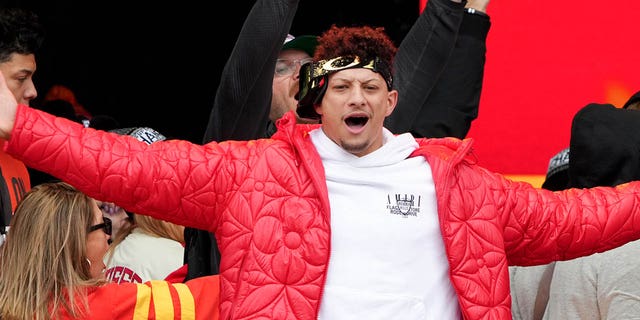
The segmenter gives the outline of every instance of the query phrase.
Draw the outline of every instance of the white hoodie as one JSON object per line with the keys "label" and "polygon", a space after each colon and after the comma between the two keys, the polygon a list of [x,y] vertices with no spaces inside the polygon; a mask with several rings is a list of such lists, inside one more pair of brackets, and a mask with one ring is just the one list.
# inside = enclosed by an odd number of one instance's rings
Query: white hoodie
{"label": "white hoodie", "polygon": [[407,158],[419,145],[409,133],[396,136],[384,128],[384,145],[379,149],[363,157],[358,157],[345,151],[328,138],[320,128],[309,133],[322,159],[326,175],[331,211],[331,253],[326,281],[319,314],[319,319],[460,319],[460,310],[456,295],[449,278],[449,267],[439,226],[435,190],[430,166],[423,157]]}

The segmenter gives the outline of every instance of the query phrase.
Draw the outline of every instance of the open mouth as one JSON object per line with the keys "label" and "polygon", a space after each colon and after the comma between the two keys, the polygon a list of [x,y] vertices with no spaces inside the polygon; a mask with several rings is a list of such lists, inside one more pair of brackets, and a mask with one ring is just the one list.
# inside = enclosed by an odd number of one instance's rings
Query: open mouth
{"label": "open mouth", "polygon": [[369,119],[368,117],[362,116],[350,116],[345,119],[345,122],[348,127],[352,129],[359,129],[365,126]]}

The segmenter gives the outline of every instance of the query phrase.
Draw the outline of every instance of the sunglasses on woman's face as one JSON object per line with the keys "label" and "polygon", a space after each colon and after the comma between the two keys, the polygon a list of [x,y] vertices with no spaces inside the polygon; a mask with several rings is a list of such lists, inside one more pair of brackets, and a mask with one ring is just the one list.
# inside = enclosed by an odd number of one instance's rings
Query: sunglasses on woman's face
{"label": "sunglasses on woman's face", "polygon": [[112,220],[106,217],[103,217],[103,223],[98,224],[90,227],[88,233],[101,229],[103,230],[105,234],[111,236],[112,232]]}

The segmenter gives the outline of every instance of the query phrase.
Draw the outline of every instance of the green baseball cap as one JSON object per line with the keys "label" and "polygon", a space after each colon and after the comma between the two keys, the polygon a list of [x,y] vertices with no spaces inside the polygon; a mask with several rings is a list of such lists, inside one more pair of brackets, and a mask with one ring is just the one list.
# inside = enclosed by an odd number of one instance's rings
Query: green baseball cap
{"label": "green baseball cap", "polygon": [[282,49],[283,50],[293,49],[303,51],[313,57],[317,44],[318,46],[317,36],[311,35],[304,35],[296,37],[290,34],[289,34],[285,40]]}

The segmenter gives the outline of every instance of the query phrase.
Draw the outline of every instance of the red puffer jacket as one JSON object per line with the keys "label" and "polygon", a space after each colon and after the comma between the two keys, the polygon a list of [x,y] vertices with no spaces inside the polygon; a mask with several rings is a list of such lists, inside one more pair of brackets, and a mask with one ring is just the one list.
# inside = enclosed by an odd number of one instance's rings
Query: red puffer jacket
{"label": "red puffer jacket", "polygon": [[[20,105],[7,151],[36,169],[46,171],[72,184],[93,197],[115,202],[126,209],[181,224],[215,232],[223,258],[221,264],[221,319],[316,319],[319,308],[331,248],[330,237],[329,205],[322,163],[308,135],[309,125],[297,125],[291,112],[278,123],[279,130],[273,138],[246,142],[231,141],[201,146],[182,141],[163,141],[148,145],[133,138],[84,128],[80,125]],[[450,278],[456,290],[464,319],[511,319],[508,263],[525,265],[546,263],[555,259],[568,259],[615,247],[640,237],[640,184],[632,183],[614,189],[570,190],[556,193],[537,189],[526,183],[509,181],[476,165],[471,151],[471,140],[441,139],[420,140],[414,156],[425,156],[432,167],[438,201],[438,213],[450,266]]]}

